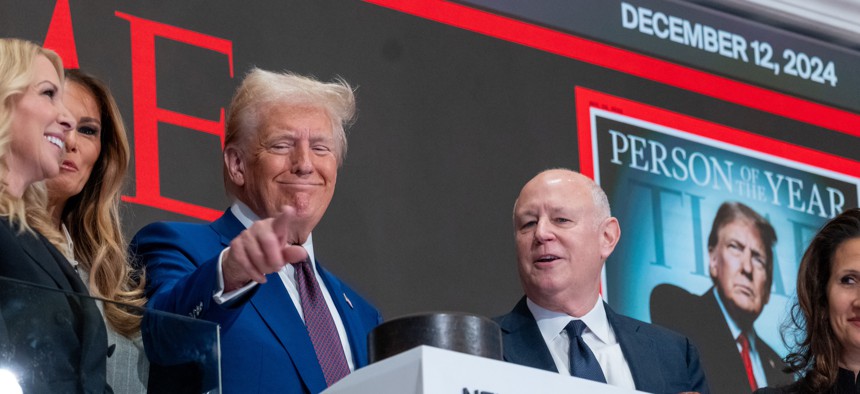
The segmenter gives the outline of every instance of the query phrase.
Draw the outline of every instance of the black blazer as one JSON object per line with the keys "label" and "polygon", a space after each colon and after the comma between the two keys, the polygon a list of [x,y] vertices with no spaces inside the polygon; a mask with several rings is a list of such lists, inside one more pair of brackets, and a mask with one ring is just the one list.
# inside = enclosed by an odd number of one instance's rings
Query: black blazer
{"label": "black blazer", "polygon": [[[712,288],[701,296],[692,294],[676,286],[664,284],[656,287],[652,292],[650,302],[651,322],[677,331],[689,337],[699,350],[706,375],[710,377],[712,391],[716,394],[734,394],[751,392],[746,372],[735,341],[720,309]],[[781,371],[786,366],[777,353],[756,334],[755,342],[766,378],[769,386],[784,385],[792,382],[791,376]]]}
{"label": "black blazer", "polygon": [[17,226],[11,226],[7,218],[0,216],[0,277],[4,277],[0,289],[0,324],[4,329],[0,331],[0,365],[18,372],[18,379],[25,393],[59,392],[68,393],[84,392],[89,393],[112,392],[105,381],[105,365],[107,354],[107,343],[105,327],[100,313],[93,299],[78,297],[73,293],[88,295],[86,287],[64,257],[42,236],[18,232]]}
{"label": "black blazer", "polygon": [[[700,365],[697,351],[686,338],[668,330],[615,313],[608,305],[604,303],[608,321],[618,340],[623,354],[628,363],[637,390],[655,393],[676,393],[688,391],[694,391],[704,394],[709,393],[708,385]],[[558,372],[548,348],[541,335],[535,319],[528,308],[524,296],[510,313],[494,318],[502,330],[504,357],[505,361],[546,370],[553,372]]]}
{"label": "black blazer", "polygon": [[853,371],[839,368],[837,372],[836,380],[833,386],[826,390],[814,393],[807,389],[801,387],[802,380],[796,382],[786,386],[761,388],[755,391],[754,394],[844,394],[856,394],[860,391],[860,387]]}

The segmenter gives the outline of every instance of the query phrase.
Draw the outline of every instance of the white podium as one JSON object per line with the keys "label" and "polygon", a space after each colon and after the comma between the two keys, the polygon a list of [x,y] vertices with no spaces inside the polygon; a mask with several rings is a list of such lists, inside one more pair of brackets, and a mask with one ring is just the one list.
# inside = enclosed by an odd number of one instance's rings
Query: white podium
{"label": "white podium", "polygon": [[427,346],[420,346],[365,367],[349,375],[321,393],[324,394],[511,394],[566,393],[613,394],[642,393],[635,391],[528,367]]}

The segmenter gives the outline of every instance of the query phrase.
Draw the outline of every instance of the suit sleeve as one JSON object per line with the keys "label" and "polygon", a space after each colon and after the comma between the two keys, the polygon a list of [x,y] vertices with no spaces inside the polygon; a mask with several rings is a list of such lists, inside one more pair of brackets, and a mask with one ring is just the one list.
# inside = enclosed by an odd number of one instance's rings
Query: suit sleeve
{"label": "suit sleeve", "polygon": [[710,390],[703,369],[702,369],[699,356],[698,351],[688,338],[684,337],[686,343],[687,365],[687,372],[691,386],[691,391],[697,392],[701,394],[709,394]]}
{"label": "suit sleeve", "polygon": [[130,246],[130,251],[136,262],[144,267],[146,274],[146,292],[151,308],[218,323],[225,329],[234,321],[241,311],[243,303],[218,304],[213,299],[213,294],[218,290],[217,271],[218,257],[223,247],[218,236],[208,228],[200,225],[169,223],[153,223],[140,230],[133,239]]}

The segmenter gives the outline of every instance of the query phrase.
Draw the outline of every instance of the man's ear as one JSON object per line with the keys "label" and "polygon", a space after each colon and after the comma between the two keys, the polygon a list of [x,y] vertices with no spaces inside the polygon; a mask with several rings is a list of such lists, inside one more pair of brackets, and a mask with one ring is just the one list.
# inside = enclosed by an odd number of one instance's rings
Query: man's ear
{"label": "man's ear", "polygon": [[601,256],[604,261],[611,255],[620,238],[621,234],[620,226],[617,219],[615,217],[611,217],[604,220],[601,224],[600,229],[601,233],[600,246]]}
{"label": "man's ear", "polygon": [[224,161],[228,175],[233,184],[237,186],[243,186],[245,182],[245,161],[243,155],[236,147],[229,146],[224,149]]}
{"label": "man's ear", "polygon": [[708,252],[709,260],[709,271],[711,278],[716,278],[718,274],[717,273],[717,249],[716,251],[717,246],[713,247],[714,248],[709,248],[709,254]]}

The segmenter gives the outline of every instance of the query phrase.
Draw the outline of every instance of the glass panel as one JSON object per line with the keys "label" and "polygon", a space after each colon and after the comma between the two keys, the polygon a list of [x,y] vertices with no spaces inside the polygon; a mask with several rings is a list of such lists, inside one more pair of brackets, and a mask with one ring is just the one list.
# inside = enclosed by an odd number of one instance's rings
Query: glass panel
{"label": "glass panel", "polygon": [[[105,356],[113,364],[110,381],[140,386],[148,386],[150,392],[193,393],[221,393],[219,326],[214,323],[164,312],[117,304],[126,312],[142,316],[141,334],[130,339],[112,333],[107,340],[103,328],[105,324],[98,310],[103,308],[102,300],[6,278],[0,277],[0,393],[33,392],[79,392],[98,387],[100,364]],[[142,346],[149,363],[142,359],[143,355],[135,355]],[[126,391],[120,387],[116,387],[115,392]]]}

